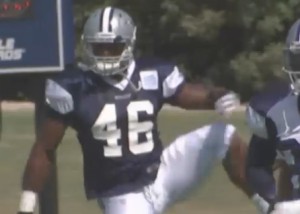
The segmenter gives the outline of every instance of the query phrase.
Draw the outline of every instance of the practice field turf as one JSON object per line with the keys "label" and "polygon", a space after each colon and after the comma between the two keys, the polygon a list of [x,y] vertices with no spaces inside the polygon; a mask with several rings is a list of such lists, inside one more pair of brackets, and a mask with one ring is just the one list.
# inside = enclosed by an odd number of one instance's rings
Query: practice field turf
{"label": "practice field turf", "polygon": [[[3,134],[0,143],[0,214],[16,213],[18,204],[20,189],[21,177],[26,159],[28,155],[30,147],[34,139],[33,122],[33,113],[30,111],[20,111],[16,112],[4,112],[3,119]],[[251,214],[255,213],[255,209],[245,196],[231,184],[220,166],[217,166],[212,175],[202,187],[196,190],[186,201],[179,203],[167,212],[169,214],[230,214]],[[65,137],[58,151],[59,183],[59,194],[60,214],[86,214],[101,213],[98,208],[95,202],[88,202],[85,200],[82,182],[82,159],[79,146],[76,142],[74,132],[70,130]],[[200,112],[164,111],[160,116],[159,124],[161,129],[161,135],[164,142],[170,142],[178,135],[212,121],[217,120],[216,115],[210,112]],[[245,120],[242,113],[236,113],[229,121],[235,124],[246,139],[248,139],[249,134],[246,128]]]}

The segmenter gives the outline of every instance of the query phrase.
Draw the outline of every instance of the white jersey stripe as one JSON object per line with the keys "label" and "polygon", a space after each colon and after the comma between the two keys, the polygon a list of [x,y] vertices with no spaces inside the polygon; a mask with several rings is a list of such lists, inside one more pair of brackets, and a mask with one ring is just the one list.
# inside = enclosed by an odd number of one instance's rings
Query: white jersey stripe
{"label": "white jersey stripe", "polygon": [[66,114],[74,110],[74,103],[72,95],[64,88],[56,82],[50,79],[49,78],[46,82],[46,86],[45,93],[46,103],[54,110],[62,114]]}
{"label": "white jersey stripe", "polygon": [[184,81],[184,77],[183,75],[176,66],[175,66],[173,71],[169,74],[163,82],[163,94],[164,98],[168,98],[175,94],[179,85]]}

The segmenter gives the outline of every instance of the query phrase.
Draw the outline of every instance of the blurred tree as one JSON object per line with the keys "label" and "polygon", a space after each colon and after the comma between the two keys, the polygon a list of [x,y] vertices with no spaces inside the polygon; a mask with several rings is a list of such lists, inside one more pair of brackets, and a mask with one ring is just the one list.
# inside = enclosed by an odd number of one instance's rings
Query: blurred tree
{"label": "blurred tree", "polygon": [[75,0],[76,26],[78,35],[80,35],[83,24],[91,10],[104,5],[113,5],[124,9],[132,15],[138,26],[137,55],[153,55],[176,61],[185,70],[188,77],[194,80],[199,80],[224,85],[240,92],[243,98],[246,99],[263,86],[265,82],[283,75],[281,71],[281,51],[287,30],[300,14],[300,0],[225,0],[221,1],[217,0],[129,0],[103,0],[100,5],[97,0]]}

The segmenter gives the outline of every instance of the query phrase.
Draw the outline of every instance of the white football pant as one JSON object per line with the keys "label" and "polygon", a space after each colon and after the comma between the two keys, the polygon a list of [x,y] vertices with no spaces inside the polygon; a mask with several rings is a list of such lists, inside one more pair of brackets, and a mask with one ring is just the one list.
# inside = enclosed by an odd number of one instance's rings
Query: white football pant
{"label": "white football pant", "polygon": [[186,134],[180,136],[166,148],[164,150],[161,158],[161,162],[156,179],[153,184],[147,186],[139,191],[117,196],[105,198],[99,198],[98,202],[101,208],[103,208],[105,214],[161,214],[164,210],[175,202],[185,197],[196,187],[202,184],[205,179],[218,161],[222,160],[225,156],[230,144],[231,138],[236,130],[234,126],[220,122],[202,127]]}

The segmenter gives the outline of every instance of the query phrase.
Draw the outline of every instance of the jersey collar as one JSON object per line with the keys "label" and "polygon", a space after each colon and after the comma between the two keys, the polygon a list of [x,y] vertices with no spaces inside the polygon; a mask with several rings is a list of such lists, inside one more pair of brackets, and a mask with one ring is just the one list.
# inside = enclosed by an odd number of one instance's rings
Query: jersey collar
{"label": "jersey collar", "polygon": [[119,82],[112,79],[108,77],[103,78],[105,82],[106,82],[111,85],[121,90],[124,90],[127,86],[129,82],[127,81],[130,80],[132,75],[134,72],[136,65],[135,61],[133,60],[130,64],[127,70],[127,72],[126,77],[128,78],[123,78],[123,80],[119,81]]}

